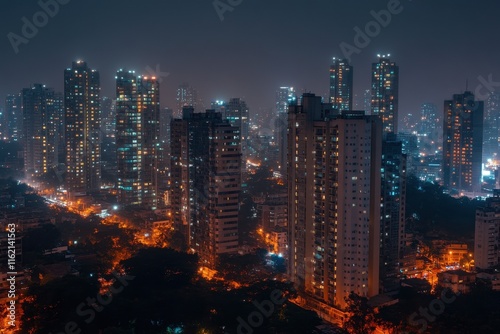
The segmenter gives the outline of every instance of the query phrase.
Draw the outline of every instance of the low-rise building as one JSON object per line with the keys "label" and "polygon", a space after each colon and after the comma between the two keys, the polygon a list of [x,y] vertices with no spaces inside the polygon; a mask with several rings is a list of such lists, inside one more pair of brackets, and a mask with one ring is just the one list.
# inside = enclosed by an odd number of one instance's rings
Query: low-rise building
{"label": "low-rise building", "polygon": [[443,272],[438,274],[438,285],[444,288],[447,288],[451,290],[455,293],[466,293],[470,292],[471,286],[475,283],[476,279],[476,274],[467,272],[459,269],[460,270],[452,270]]}
{"label": "low-rise building", "polygon": [[284,257],[287,257],[288,251],[288,246],[287,229],[283,227],[276,227],[275,230],[270,233],[270,235],[269,239],[273,253],[280,255]]}
{"label": "low-rise building", "polygon": [[474,263],[476,268],[481,269],[487,269],[500,264],[500,190],[494,190],[494,196],[486,200],[486,206],[476,209],[475,230]]}
{"label": "low-rise building", "polygon": [[493,272],[482,272],[477,274],[477,278],[478,282],[479,280],[483,282],[488,286],[494,291],[500,291],[500,272],[496,272],[492,271]]}

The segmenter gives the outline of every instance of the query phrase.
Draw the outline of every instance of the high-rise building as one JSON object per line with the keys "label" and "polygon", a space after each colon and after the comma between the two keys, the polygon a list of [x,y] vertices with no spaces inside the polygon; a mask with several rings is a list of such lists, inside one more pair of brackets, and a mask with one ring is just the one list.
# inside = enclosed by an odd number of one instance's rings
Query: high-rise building
{"label": "high-rise building", "polygon": [[430,103],[425,103],[421,105],[420,116],[417,123],[416,130],[419,141],[419,145],[420,151],[426,155],[434,155],[438,149],[440,142],[441,129],[442,129],[441,123],[441,119],[438,114],[437,108],[434,104]]}
{"label": "high-rise building", "polygon": [[243,161],[245,161],[248,154],[249,134],[249,110],[245,101],[240,98],[231,98],[227,104],[225,109],[225,113],[224,118],[229,121],[231,125],[240,129],[241,139],[241,150],[243,158]]}
{"label": "high-rise building", "polygon": [[119,203],[126,205],[141,205],[150,209],[156,209],[158,201],[158,159],[160,128],[159,83],[156,77],[136,76],[134,71],[118,70],[116,77],[117,100],[116,105],[116,133],[118,188]]}
{"label": "high-rise building", "polygon": [[5,103],[4,118],[5,122],[4,135],[9,141],[21,141],[23,122],[22,124],[23,119],[21,101],[21,93],[17,94],[10,94],[6,96]]}
{"label": "high-rise building", "polygon": [[[381,122],[378,117],[366,116],[363,111],[344,111],[340,114],[328,104],[321,103],[321,97],[304,93],[301,105],[292,105],[289,112],[288,179],[289,268],[289,274],[292,281],[310,297],[311,306],[316,299],[333,310],[345,309],[346,299],[352,291],[361,296],[371,297],[379,293],[380,215],[382,136]],[[334,321],[342,322],[342,314],[333,312]]]}
{"label": "high-rise building", "polygon": [[379,55],[379,61],[372,64],[372,90],[371,107],[372,115],[378,115],[382,120],[384,133],[398,133],[398,126],[399,76],[399,67],[389,59],[390,55]]}
{"label": "high-rise building", "polygon": [[142,124],[143,138],[142,147],[143,162],[142,185],[142,205],[152,209],[156,209],[158,202],[158,151],[160,144],[159,140],[160,132],[160,103],[159,82],[156,77],[143,77],[138,78],[139,90],[139,109],[141,110],[143,123]]}
{"label": "high-rise building", "polygon": [[333,63],[330,67],[330,102],[335,109],[342,110],[353,110],[353,68],[347,60],[333,58]]}
{"label": "high-rise building", "polygon": [[443,143],[443,178],[444,186],[451,191],[479,192],[481,188],[482,156],[483,134],[483,117],[484,103],[480,101],[476,101],[473,93],[467,91],[462,94],[457,94],[453,95],[453,99],[445,101],[444,106]]}
{"label": "high-rise building", "polygon": [[364,92],[363,97],[363,109],[367,115],[371,114],[371,91],[370,89],[366,89]]}
{"label": "high-rise building", "polygon": [[174,118],[182,118],[182,111],[184,107],[189,106],[197,110],[198,104],[198,95],[196,90],[187,83],[183,83],[178,87],[176,95],[177,107],[174,114]]}
{"label": "high-rise building", "polygon": [[289,105],[297,100],[295,89],[292,87],[280,87],[276,93],[276,114],[288,114],[288,109]]}
{"label": "high-rise building", "polygon": [[438,126],[439,118],[436,106],[431,103],[423,103],[421,107],[420,117],[418,121],[417,132],[420,134],[428,134],[429,136],[436,135],[436,130],[438,130]]}
{"label": "high-rise building", "polygon": [[290,104],[295,103],[297,99],[295,91],[293,87],[280,87],[276,94],[276,114],[277,116],[275,124],[275,133],[276,141],[278,149],[278,166],[282,175],[286,177],[287,153],[287,139],[288,117],[288,109]]}
{"label": "high-rise building", "polygon": [[110,137],[114,137],[116,129],[116,102],[114,99],[107,97],[102,97],[101,102],[102,115],[101,117],[102,121],[101,126],[101,132],[103,136]]}
{"label": "high-rise building", "polygon": [[58,164],[58,130],[60,122],[60,116],[57,104],[54,103],[55,99],[55,94],[53,90],[41,84],[35,84],[30,88],[22,89],[23,124],[24,169],[27,177],[38,177],[43,175]]}
{"label": "high-rise building", "polygon": [[64,94],[66,141],[66,189],[71,199],[79,195],[83,195],[100,190],[101,178],[101,168],[100,163],[101,159],[100,144],[100,79],[99,72],[88,67],[86,62],[80,60],[72,63],[72,67],[65,70]]}
{"label": "high-rise building", "polygon": [[494,197],[487,198],[485,206],[476,210],[475,229],[474,257],[475,268],[486,269],[496,266],[500,263],[500,190],[494,190]]}
{"label": "high-rise building", "polygon": [[50,136],[54,136],[56,138],[55,143],[55,150],[57,153],[57,163],[62,164],[64,163],[66,155],[65,127],[65,117],[64,98],[64,94],[61,92],[54,92],[53,99],[53,106],[54,112],[51,117],[53,125],[50,130]]}
{"label": "high-rise building", "polygon": [[116,100],[108,97],[101,97],[101,104],[102,115],[101,120],[101,150],[102,172],[103,183],[105,182],[110,185],[116,185],[117,181],[116,173],[117,169],[116,131]]}
{"label": "high-rise building", "polygon": [[400,286],[399,281],[400,276],[399,271],[405,243],[404,235],[405,231],[406,176],[407,175],[406,166],[406,156],[403,152],[402,142],[397,140],[396,135],[392,134],[388,134],[385,139],[382,146],[382,169],[381,173],[382,183],[380,218],[380,257],[380,267],[381,289],[382,292],[397,290]]}
{"label": "high-rise building", "polygon": [[496,159],[500,158],[500,93],[496,92],[491,92],[486,100],[484,120],[483,157],[483,161],[485,162],[489,159]]}
{"label": "high-rise building", "polygon": [[165,175],[161,177],[161,181],[166,180],[166,174],[170,165],[170,147],[171,127],[171,123],[173,116],[173,110],[167,107],[160,110],[160,125],[159,140],[158,165],[160,174]]}
{"label": "high-rise building", "polygon": [[171,204],[175,227],[185,231],[190,249],[199,254],[200,264],[205,267],[216,268],[219,255],[227,253],[232,253],[238,251],[238,222],[239,200],[241,188],[241,163],[240,130],[213,110],[208,110],[204,113],[194,113],[193,108],[188,107],[183,109],[183,118],[172,120],[171,187]]}
{"label": "high-rise building", "polygon": [[7,125],[6,123],[7,121],[4,106],[0,105],[0,138],[1,140],[5,140],[7,139],[6,134],[7,129],[6,131]]}

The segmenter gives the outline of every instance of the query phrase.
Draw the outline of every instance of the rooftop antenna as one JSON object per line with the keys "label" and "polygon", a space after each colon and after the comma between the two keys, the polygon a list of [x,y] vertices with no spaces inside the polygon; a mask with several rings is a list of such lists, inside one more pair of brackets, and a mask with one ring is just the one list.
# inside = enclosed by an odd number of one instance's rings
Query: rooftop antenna
{"label": "rooftop antenna", "polygon": [[468,91],[468,78],[466,78],[466,84],[465,91]]}

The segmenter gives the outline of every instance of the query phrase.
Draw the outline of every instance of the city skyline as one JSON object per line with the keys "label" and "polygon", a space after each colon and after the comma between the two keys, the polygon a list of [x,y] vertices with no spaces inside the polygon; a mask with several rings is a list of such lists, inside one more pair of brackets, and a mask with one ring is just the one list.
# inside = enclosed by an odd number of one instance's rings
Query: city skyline
{"label": "city skyline", "polygon": [[[364,28],[367,23],[375,20],[370,11],[378,12],[387,8],[388,1],[377,1],[354,6],[350,4],[334,4],[324,1],[312,6],[303,6],[302,0],[297,0],[287,6],[281,3],[268,3],[264,4],[243,2],[231,12],[226,12],[221,22],[210,1],[193,9],[188,3],[177,1],[153,11],[150,4],[138,6],[132,4],[116,7],[108,4],[100,6],[91,0],[86,7],[76,0],[60,6],[58,13],[26,44],[21,44],[16,55],[7,37],[0,46],[10,66],[0,65],[1,72],[11,80],[0,83],[0,95],[12,94],[34,82],[41,82],[58,91],[62,90],[59,64],[80,58],[90,63],[101,72],[103,96],[113,96],[114,73],[120,68],[129,68],[148,75],[162,74],[162,107],[176,108],[175,101],[176,89],[183,82],[191,83],[206,102],[238,96],[244,98],[253,110],[261,112],[273,105],[275,87],[295,86],[298,94],[311,91],[328,98],[328,76],[323,69],[330,65],[332,57],[344,57],[340,43],[354,45],[355,27]],[[470,6],[467,11],[456,8],[453,18],[445,14],[451,1],[436,3],[428,1],[401,1],[402,12],[391,17],[391,22],[358,53],[352,55],[351,64],[355,67],[354,94],[361,97],[363,91],[370,88],[370,66],[379,53],[391,53],[392,57],[404,70],[401,74],[400,114],[417,113],[421,103],[429,102],[439,105],[445,97],[466,89],[466,79],[471,90],[480,87],[483,95],[490,89],[497,89],[500,73],[495,61],[497,53],[484,32],[495,30],[498,23],[492,16],[499,5],[492,0]],[[98,25],[126,10],[134,10],[136,15],[158,18],[162,15],[173,18],[156,24],[166,28],[159,30],[169,38],[153,37],[144,41],[151,50],[144,56],[139,48],[126,52],[100,54],[99,50],[119,41],[109,28],[101,32],[105,38],[96,40],[80,34],[70,22],[92,17]],[[272,46],[273,37],[255,33],[247,27],[253,18],[259,18],[262,29],[273,29],[282,22],[283,12],[293,19],[301,16],[299,8],[318,17],[334,12],[335,29],[327,32],[323,29],[314,29],[319,23],[311,22],[311,31],[318,31],[315,35],[304,35],[303,29],[292,28],[291,32],[282,36],[280,46]],[[6,4],[10,16],[4,18],[5,33],[21,33],[23,16],[28,18],[41,9],[34,1],[30,7],[12,3]],[[448,54],[447,50],[457,41],[462,31],[473,36],[477,48],[472,48],[467,54],[442,61]],[[303,39],[308,47],[313,47],[320,40],[329,42],[313,55],[295,52],[292,41]],[[187,29],[181,40],[173,27],[187,17],[188,13],[198,19],[200,27]],[[227,41],[232,41],[237,56],[212,56],[202,49],[230,47]],[[426,33],[443,34],[448,21],[457,31],[438,43],[425,39]],[[484,18],[467,27],[458,26],[452,23],[480,10]],[[77,38],[78,44],[70,42],[60,49],[58,38]],[[244,61],[251,65],[242,69],[238,77],[232,76]],[[182,58],[174,50],[175,44],[183,47]],[[259,56],[261,49],[272,50],[268,57]],[[34,58],[33,51],[43,46],[48,46]],[[200,48],[193,48],[195,41],[203,41]],[[42,68],[35,66],[40,60],[47,64]],[[262,5],[267,15],[260,15]],[[205,78],[216,78],[208,84]],[[428,76],[434,76],[436,80],[428,81]],[[305,61],[309,66],[297,66]],[[462,1],[464,7],[468,6],[468,1]],[[437,79],[433,73],[442,73]],[[426,17],[425,25],[420,17]],[[143,29],[150,27],[152,23],[148,23]],[[113,48],[122,52],[122,47]],[[413,26],[420,27],[414,32]]]}
{"label": "city skyline", "polygon": [[0,17],[5,38],[0,47],[0,155],[0,332],[59,333],[221,333],[354,334],[496,332],[500,305],[500,53],[493,32],[500,30],[500,3],[489,0],[379,0],[356,2],[289,0],[260,1],[238,0],[172,0],[166,1],[29,0],[7,3]]}

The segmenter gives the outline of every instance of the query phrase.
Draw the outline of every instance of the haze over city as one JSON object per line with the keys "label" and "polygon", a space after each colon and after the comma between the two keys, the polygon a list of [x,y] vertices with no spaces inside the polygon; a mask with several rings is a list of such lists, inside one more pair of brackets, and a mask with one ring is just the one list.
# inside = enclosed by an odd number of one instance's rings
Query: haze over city
{"label": "haze over city", "polygon": [[[3,62],[0,66],[0,75],[10,79],[0,82],[0,94],[5,95],[35,82],[42,82],[58,90],[62,89],[61,73],[73,60],[82,59],[101,72],[102,96],[114,96],[114,75],[119,68],[133,69],[142,74],[149,74],[146,68],[156,69],[158,63],[161,71],[170,73],[161,84],[161,105],[174,107],[176,87],[183,82],[188,82],[197,89],[208,107],[211,100],[242,96],[253,110],[260,113],[274,107],[275,86],[294,86],[299,93],[310,91],[326,96],[328,81],[324,69],[330,65],[332,57],[344,58],[339,45],[343,42],[354,45],[355,27],[365,28],[366,23],[374,20],[370,12],[386,9],[388,1],[360,1],[354,2],[323,0],[307,1],[303,0],[243,1],[231,11],[225,12],[221,21],[214,7],[213,1],[183,0],[128,2],[118,1],[72,1],[60,7],[60,13],[49,21],[27,45],[20,45],[17,55],[6,37],[0,45]],[[471,91],[479,84],[478,77],[492,74],[495,82],[500,81],[500,69],[497,62],[500,47],[492,37],[500,28],[498,17],[499,3],[493,0],[469,1],[401,0],[402,13],[393,16],[391,22],[358,54],[353,54],[352,63],[355,68],[355,93],[359,96],[370,87],[370,66],[378,54],[389,54],[401,66],[400,113],[416,113],[425,101],[441,106],[442,100],[465,88],[467,78]],[[1,13],[3,36],[10,32],[21,34],[22,17],[30,18],[40,9],[36,1],[6,2]]]}
{"label": "haze over city", "polygon": [[500,333],[500,45],[496,40],[500,27],[500,3],[492,0],[379,0],[371,1],[307,0],[110,0],[30,0],[6,2],[1,12],[0,115],[0,334],[25,334],[305,334]]}

